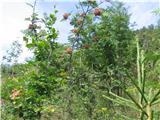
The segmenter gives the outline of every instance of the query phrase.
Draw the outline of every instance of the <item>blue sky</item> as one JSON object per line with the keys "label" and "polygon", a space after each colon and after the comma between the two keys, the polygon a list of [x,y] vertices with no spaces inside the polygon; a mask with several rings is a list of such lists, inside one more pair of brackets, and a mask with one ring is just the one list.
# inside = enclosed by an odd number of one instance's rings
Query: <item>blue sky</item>
{"label": "blue sky", "polygon": [[[24,18],[30,16],[32,12],[32,11],[29,6],[25,5],[26,0],[0,0],[0,34],[1,32],[0,39],[0,57],[1,59],[5,52],[13,41],[18,40],[23,44],[23,54],[21,55],[20,62],[24,61],[25,57],[31,56],[31,52],[30,52],[25,48],[23,43],[22,40],[22,34],[20,31],[28,27],[28,22],[24,21]],[[67,40],[67,35],[68,37],[69,33],[72,28],[67,21],[63,22],[60,22],[61,18],[62,20],[62,15],[66,12],[74,11],[78,0],[39,0],[37,7],[37,12],[41,14],[44,12],[51,13],[54,9],[53,7],[56,3],[56,7],[58,10],[57,19],[58,19],[55,25],[56,29],[60,30],[59,31],[59,36],[58,41],[63,43],[68,41]],[[120,0],[125,2],[127,7],[129,7],[129,13],[132,13],[131,19],[131,23],[136,22],[137,26],[134,27],[136,28],[140,28],[144,26],[146,26],[150,24],[156,24],[157,18],[158,20],[157,16],[154,16],[152,12],[154,9],[160,7],[160,0]],[[27,2],[33,2],[33,0],[27,0]]]}

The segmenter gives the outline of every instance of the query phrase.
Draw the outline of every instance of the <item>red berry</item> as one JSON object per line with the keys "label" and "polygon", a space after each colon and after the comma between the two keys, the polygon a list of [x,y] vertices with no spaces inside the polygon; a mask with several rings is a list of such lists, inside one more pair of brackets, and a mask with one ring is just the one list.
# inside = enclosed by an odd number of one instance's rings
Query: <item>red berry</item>
{"label": "red berry", "polygon": [[75,28],[71,30],[73,33],[78,33],[78,29]]}
{"label": "red berry", "polygon": [[93,3],[97,0],[88,0],[89,3]]}
{"label": "red berry", "polygon": [[12,100],[16,99],[16,97],[20,96],[20,90],[14,89],[13,88],[12,93],[10,97]]}
{"label": "red berry", "polygon": [[69,13],[65,13],[63,16],[64,19],[68,19],[68,18],[70,14]]}
{"label": "red berry", "polygon": [[29,24],[28,29],[33,29],[33,24]]}
{"label": "red berry", "polygon": [[35,24],[29,24],[28,29],[35,29],[39,27],[40,26],[38,26]]}
{"label": "red berry", "polygon": [[81,12],[80,17],[85,17],[86,15],[86,13],[82,13]]}
{"label": "red berry", "polygon": [[82,19],[78,19],[76,23],[79,25],[81,25],[83,21]]}
{"label": "red berry", "polygon": [[66,51],[67,54],[72,54],[72,48],[67,48]]}
{"label": "red berry", "polygon": [[102,14],[102,10],[99,8],[95,8],[94,12],[95,16],[100,16]]}
{"label": "red berry", "polygon": [[91,47],[89,46],[91,45],[85,44],[84,43],[83,48],[87,49]]}

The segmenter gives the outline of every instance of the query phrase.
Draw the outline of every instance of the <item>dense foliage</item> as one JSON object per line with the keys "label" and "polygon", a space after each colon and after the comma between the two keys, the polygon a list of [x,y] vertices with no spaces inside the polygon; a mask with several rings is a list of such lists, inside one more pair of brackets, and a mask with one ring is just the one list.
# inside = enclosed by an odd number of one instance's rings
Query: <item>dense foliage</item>
{"label": "dense foliage", "polygon": [[54,25],[57,19],[56,15],[58,11],[55,8],[54,12],[48,15],[46,13],[41,19],[35,11],[36,1],[33,5],[29,4],[33,9],[32,17],[26,18],[30,23],[27,29],[23,31],[24,35],[23,40],[25,41],[26,47],[32,51],[34,55],[32,59],[23,64],[18,64],[15,59],[17,59],[21,51],[20,46],[17,42],[4,59],[9,62],[13,59],[15,62],[11,65],[2,64],[2,97],[1,102],[2,120],[16,120],[20,119],[29,120],[85,120],[117,120],[132,119],[151,120],[160,120],[160,44],[160,27],[152,25],[138,30],[134,30],[130,28],[130,16],[122,3],[109,1],[101,2],[97,2],[94,0],[90,0],[81,2],[76,6],[77,10],[74,14],[68,13],[64,13],[62,22],[69,21],[73,28],[68,38],[69,42],[68,44],[61,44],[57,42],[58,32],[55,28]]}

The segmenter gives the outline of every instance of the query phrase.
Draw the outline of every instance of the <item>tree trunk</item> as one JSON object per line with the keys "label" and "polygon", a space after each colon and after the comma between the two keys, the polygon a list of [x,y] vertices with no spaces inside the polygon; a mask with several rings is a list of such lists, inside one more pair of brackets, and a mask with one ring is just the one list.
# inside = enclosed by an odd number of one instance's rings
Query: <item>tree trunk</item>
{"label": "tree trunk", "polygon": [[152,111],[151,106],[152,105],[148,104],[146,110],[146,111],[148,115],[148,116],[147,120],[152,120]]}

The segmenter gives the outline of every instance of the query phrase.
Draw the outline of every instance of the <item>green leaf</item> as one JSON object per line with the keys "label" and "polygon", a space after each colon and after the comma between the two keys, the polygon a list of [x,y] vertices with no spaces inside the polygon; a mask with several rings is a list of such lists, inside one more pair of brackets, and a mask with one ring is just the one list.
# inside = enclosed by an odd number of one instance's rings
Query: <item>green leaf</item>
{"label": "green leaf", "polygon": [[34,44],[30,43],[25,46],[28,48],[33,48],[34,46]]}
{"label": "green leaf", "polygon": [[143,112],[144,112],[144,113],[147,117],[148,115],[139,104],[130,94],[131,93],[128,93],[125,89],[124,91],[128,96],[135,104],[137,107],[138,108]]}
{"label": "green leaf", "polygon": [[157,101],[158,99],[159,94],[160,96],[160,90],[157,90],[159,91],[155,94],[150,103],[152,104],[153,103]]}
{"label": "green leaf", "polygon": [[152,52],[148,53],[147,53],[143,62],[147,62],[152,61],[153,63],[154,66],[156,63],[156,61],[157,63],[159,59],[160,61],[160,54],[159,53],[155,53]]}
{"label": "green leaf", "polygon": [[33,5],[29,3],[26,3],[27,5],[33,8]]}
{"label": "green leaf", "polygon": [[108,14],[107,12],[103,12],[103,14],[102,14],[105,18],[106,16],[107,18]]}
{"label": "green leaf", "polygon": [[107,98],[107,99],[112,101],[121,105],[127,106],[138,111],[139,111],[134,104],[130,104],[133,102],[129,103],[131,102],[126,102],[125,100],[119,99],[115,99],[105,95],[102,95],[102,97]]}
{"label": "green leaf", "polygon": [[54,19],[55,18],[54,14],[50,14],[50,18]]}
{"label": "green leaf", "polygon": [[24,19],[27,21],[31,21],[30,17]]}

